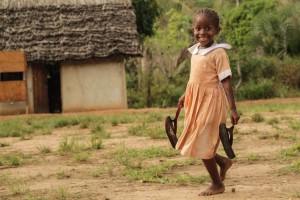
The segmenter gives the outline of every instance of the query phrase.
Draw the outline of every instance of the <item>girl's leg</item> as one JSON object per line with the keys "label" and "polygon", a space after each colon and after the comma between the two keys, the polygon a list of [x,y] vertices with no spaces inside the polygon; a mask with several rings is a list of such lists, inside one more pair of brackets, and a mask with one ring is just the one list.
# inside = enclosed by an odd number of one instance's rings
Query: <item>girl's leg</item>
{"label": "girl's leg", "polygon": [[209,187],[204,191],[199,194],[201,196],[207,196],[216,194],[223,193],[225,189],[225,187],[219,175],[215,158],[213,158],[211,159],[203,160],[203,162],[211,178],[212,182],[211,186]]}
{"label": "girl's leg", "polygon": [[231,159],[224,157],[218,154],[216,154],[215,157],[216,162],[220,167],[220,177],[223,182],[225,179],[226,173],[228,169],[232,166],[233,162]]}

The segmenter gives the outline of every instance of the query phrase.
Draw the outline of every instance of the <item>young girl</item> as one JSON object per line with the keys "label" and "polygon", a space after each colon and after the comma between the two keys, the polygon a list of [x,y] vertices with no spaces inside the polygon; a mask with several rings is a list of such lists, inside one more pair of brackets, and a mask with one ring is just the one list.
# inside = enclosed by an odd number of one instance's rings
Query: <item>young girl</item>
{"label": "young girl", "polygon": [[[179,105],[185,107],[184,129],[177,143],[176,148],[180,150],[182,155],[190,157],[201,158],[212,180],[212,184],[205,190],[198,195],[205,196],[223,193],[225,189],[223,182],[227,171],[231,166],[233,162],[229,159],[215,153],[219,144],[219,125],[226,122],[226,111],[229,104],[231,122],[234,126],[237,124],[240,117],[237,112],[233,94],[231,79],[231,71],[228,57],[224,48],[232,48],[227,44],[216,44],[214,37],[220,32],[219,19],[218,13],[211,9],[203,9],[195,12],[193,23],[193,31],[198,43],[189,49],[192,55],[191,62],[191,69],[189,82],[187,84],[186,92],[179,98]],[[217,164],[220,166],[220,174],[218,173]]]}

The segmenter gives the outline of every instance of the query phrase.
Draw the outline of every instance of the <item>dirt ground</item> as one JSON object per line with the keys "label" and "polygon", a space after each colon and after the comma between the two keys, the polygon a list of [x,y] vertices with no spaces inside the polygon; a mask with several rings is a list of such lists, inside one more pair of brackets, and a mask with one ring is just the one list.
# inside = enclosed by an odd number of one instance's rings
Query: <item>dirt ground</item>
{"label": "dirt ground", "polygon": [[[300,110],[260,112],[265,118],[265,122],[255,122],[250,118],[255,112],[246,112],[242,114],[240,124],[236,126],[234,147],[237,157],[227,175],[225,182],[226,191],[222,194],[208,197],[199,197],[198,194],[208,186],[209,182],[201,184],[171,184],[149,183],[130,179],[119,174],[120,168],[114,168],[113,176],[105,175],[96,178],[91,175],[96,166],[107,166],[111,161],[112,152],[116,151],[122,142],[127,148],[143,149],[153,147],[160,147],[169,148],[170,146],[167,139],[152,139],[145,137],[128,135],[128,131],[132,124],[119,124],[115,126],[108,124],[104,128],[111,133],[111,137],[103,140],[103,149],[93,152],[92,156],[86,163],[73,163],[69,157],[60,155],[56,152],[64,135],[73,136],[84,140],[89,133],[88,129],[80,129],[76,126],[56,129],[51,135],[37,135],[28,140],[21,140],[17,137],[11,138],[0,138],[0,143],[7,143],[11,145],[0,148],[0,154],[20,152],[31,157],[23,164],[17,167],[0,167],[1,182],[6,178],[22,180],[19,185],[20,194],[11,186],[0,182],[0,199],[82,199],[117,200],[184,200],[213,199],[217,200],[248,199],[264,200],[283,199],[300,199],[300,173],[293,172],[283,173],[282,169],[293,164],[294,160],[283,161],[277,158],[281,151],[299,143],[300,134],[299,130],[289,131],[288,120],[292,120],[296,123],[300,122]],[[157,112],[173,114],[176,109],[150,109],[94,112],[87,114],[96,115],[109,115],[121,113],[130,113]],[[176,168],[171,172],[184,173],[197,176],[208,174],[200,161],[199,164]],[[280,99],[241,102],[237,105],[243,107],[276,102],[282,102],[291,103],[300,102],[300,97],[291,99]],[[39,148],[43,144],[52,149],[51,153],[41,155]],[[280,120],[275,126],[266,122],[275,116]],[[169,158],[151,160],[158,165]],[[184,159],[180,154],[171,158],[178,161]],[[57,178],[60,171],[64,172],[64,178]],[[17,116],[0,117],[1,120],[17,117]],[[62,194],[64,189],[68,192],[65,198]],[[158,125],[164,126],[163,119]],[[181,117],[179,124],[183,122]],[[27,116],[18,116],[26,118]],[[219,150],[222,150],[220,145]]]}

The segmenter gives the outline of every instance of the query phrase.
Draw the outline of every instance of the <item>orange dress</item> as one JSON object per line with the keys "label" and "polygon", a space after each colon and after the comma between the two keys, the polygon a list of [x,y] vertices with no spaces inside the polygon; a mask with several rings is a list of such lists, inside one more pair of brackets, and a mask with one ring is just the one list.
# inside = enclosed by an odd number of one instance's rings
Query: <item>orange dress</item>
{"label": "orange dress", "polygon": [[[190,77],[186,89],[184,105],[185,110],[184,127],[183,131],[176,145],[176,149],[181,150],[181,154],[188,157],[192,157],[204,159],[210,159],[214,157],[219,144],[219,123],[226,123],[226,111],[228,107],[226,96],[224,90],[220,81],[231,75],[229,60],[226,52],[223,48],[231,48],[229,44],[220,45],[221,47],[215,44],[208,48],[204,49],[205,53],[199,51],[199,44],[196,44],[188,50],[192,53]],[[213,49],[209,52],[209,48]]]}

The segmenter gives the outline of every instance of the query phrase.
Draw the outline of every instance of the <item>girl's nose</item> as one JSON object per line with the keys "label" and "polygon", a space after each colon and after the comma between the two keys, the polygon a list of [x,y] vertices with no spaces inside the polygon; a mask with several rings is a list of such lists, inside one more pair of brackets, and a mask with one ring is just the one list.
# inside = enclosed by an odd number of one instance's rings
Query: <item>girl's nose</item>
{"label": "girl's nose", "polygon": [[205,29],[200,29],[199,33],[201,34],[205,34]]}

